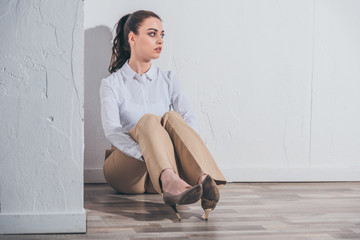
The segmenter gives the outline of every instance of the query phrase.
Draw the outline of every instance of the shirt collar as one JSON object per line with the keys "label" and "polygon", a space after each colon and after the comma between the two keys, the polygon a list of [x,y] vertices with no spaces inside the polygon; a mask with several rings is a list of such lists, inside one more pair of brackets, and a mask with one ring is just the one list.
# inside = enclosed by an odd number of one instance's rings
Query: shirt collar
{"label": "shirt collar", "polygon": [[[121,71],[126,75],[127,79],[134,79],[134,78],[139,81],[141,81],[141,76],[137,73],[130,67],[128,63],[129,59],[128,59],[121,68]],[[156,70],[152,63],[151,64],[150,68],[147,72],[143,73],[150,81],[154,80],[156,77]]]}

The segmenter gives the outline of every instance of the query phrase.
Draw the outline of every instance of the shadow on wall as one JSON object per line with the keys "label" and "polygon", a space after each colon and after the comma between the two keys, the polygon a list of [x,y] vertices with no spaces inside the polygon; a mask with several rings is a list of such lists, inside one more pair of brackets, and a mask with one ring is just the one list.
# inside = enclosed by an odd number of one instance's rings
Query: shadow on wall
{"label": "shadow on wall", "polygon": [[110,28],[105,26],[98,26],[96,27],[85,30],[84,63],[84,125],[84,136],[85,140],[84,161],[85,169],[94,168],[101,168],[104,160],[105,149],[110,148],[109,143],[104,136],[101,121],[99,89],[102,78],[103,79],[111,74],[107,71],[110,62],[112,43],[112,33]]}

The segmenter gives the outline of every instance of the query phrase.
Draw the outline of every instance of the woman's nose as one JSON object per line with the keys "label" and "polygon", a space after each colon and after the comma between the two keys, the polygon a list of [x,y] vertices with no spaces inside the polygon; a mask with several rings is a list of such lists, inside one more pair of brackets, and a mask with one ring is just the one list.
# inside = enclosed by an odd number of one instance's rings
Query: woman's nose
{"label": "woman's nose", "polygon": [[158,38],[158,42],[157,40],[158,43],[163,43],[163,38],[162,37]]}

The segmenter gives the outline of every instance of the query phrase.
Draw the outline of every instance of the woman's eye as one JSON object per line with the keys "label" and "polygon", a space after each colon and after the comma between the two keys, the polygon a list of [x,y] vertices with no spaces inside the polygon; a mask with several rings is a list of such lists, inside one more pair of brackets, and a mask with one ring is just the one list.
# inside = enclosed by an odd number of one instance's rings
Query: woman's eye
{"label": "woman's eye", "polygon": [[[157,34],[155,32],[153,32],[149,33],[149,35],[153,37]],[[162,39],[165,35],[166,34],[161,34]]]}

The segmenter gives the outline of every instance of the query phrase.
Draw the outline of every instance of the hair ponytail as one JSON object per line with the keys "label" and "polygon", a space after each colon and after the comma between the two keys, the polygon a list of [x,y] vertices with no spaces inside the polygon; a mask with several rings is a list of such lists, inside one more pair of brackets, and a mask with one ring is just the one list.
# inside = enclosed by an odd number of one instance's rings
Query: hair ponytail
{"label": "hair ponytail", "polygon": [[111,73],[116,72],[126,61],[126,60],[130,58],[130,50],[128,45],[128,41],[125,41],[124,34],[124,26],[130,14],[126,14],[128,15],[123,16],[116,25],[116,34],[114,40],[113,39],[112,55],[110,63],[108,70]]}
{"label": "hair ponytail", "polygon": [[122,17],[115,26],[116,28],[116,33],[115,37],[113,41],[112,54],[108,71],[111,73],[115,72],[123,66],[125,62],[129,59],[131,54],[131,50],[129,45],[128,38],[130,31],[135,32],[133,33],[138,34],[138,30],[143,20],[149,17],[153,17],[157,18],[161,20],[159,16],[150,11],[140,10],[131,14],[127,14]]}

